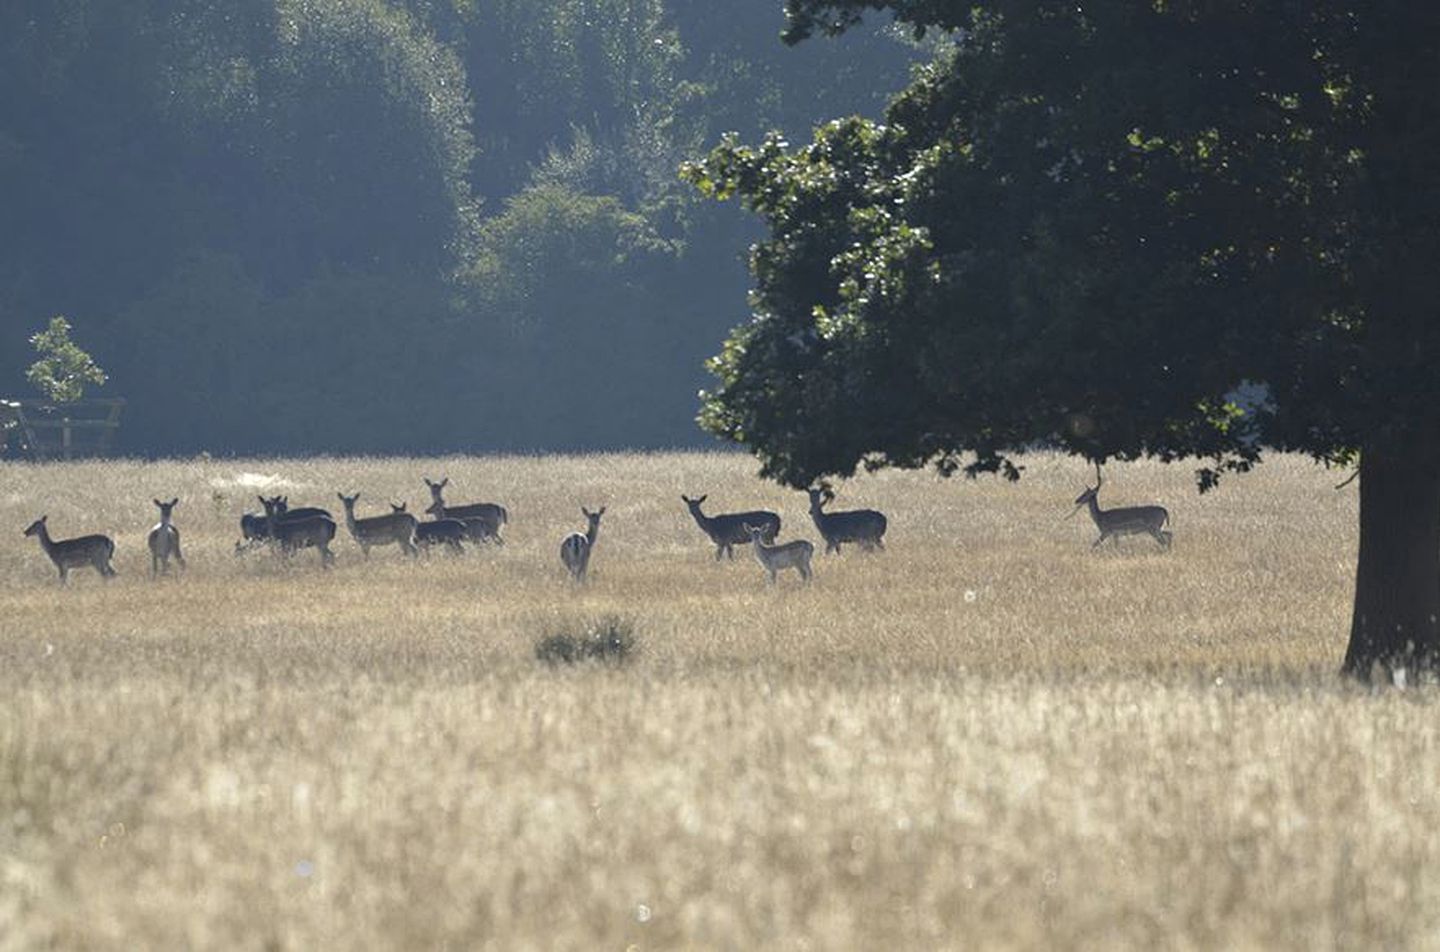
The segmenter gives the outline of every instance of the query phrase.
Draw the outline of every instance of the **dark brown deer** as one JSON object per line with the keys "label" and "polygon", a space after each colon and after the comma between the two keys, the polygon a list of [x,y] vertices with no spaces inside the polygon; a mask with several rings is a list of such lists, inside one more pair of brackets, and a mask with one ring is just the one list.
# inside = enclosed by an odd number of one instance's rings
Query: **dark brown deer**
{"label": "dark brown deer", "polygon": [[108,536],[96,534],[56,541],[48,533],[47,516],[43,515],[23,531],[26,537],[36,536],[47,555],[58,570],[61,584],[68,584],[68,573],[71,568],[92,567],[107,581],[117,574],[111,563],[115,547],[114,542]]}
{"label": "dark brown deer", "polygon": [[825,541],[827,554],[831,552],[839,553],[843,542],[857,542],[864,551],[884,550],[883,537],[887,528],[887,518],[876,510],[859,510],[824,513],[822,507],[834,497],[827,489],[809,489],[810,513],[815,526]]}
{"label": "dark brown deer", "polygon": [[682,494],[682,498],[696,522],[716,546],[715,558],[717,562],[724,554],[733,560],[733,546],[747,544],[751,541],[750,527],[760,528],[764,541],[772,543],[780,531],[781,521],[777,513],[766,511],[756,511],[706,516],[700,508],[709,494],[694,499]]}
{"label": "dark brown deer", "polygon": [[[437,519],[450,518],[459,519],[475,527],[469,536],[476,541],[492,541],[499,545],[504,543],[501,530],[508,522],[508,511],[501,505],[494,503],[476,503],[448,507],[443,498],[443,490],[449,483],[448,477],[442,478],[438,483],[422,477],[431,494],[433,504],[425,510]],[[483,526],[484,532],[478,531]]]}

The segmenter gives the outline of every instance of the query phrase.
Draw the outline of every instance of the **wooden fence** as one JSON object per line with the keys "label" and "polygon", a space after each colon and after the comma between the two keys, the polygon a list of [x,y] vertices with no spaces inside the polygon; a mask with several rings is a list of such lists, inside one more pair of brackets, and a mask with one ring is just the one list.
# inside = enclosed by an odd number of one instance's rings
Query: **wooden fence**
{"label": "wooden fence", "polygon": [[35,460],[65,460],[106,455],[112,446],[125,400],[118,398],[94,398],[63,404],[42,400],[0,401],[0,429],[8,424],[18,431],[21,450]]}

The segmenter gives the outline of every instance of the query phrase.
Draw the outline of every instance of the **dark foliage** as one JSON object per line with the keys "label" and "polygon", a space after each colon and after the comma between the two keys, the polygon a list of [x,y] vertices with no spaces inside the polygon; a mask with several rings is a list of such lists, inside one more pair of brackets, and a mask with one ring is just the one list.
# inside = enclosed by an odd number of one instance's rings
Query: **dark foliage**
{"label": "dark foliage", "polygon": [[590,662],[618,666],[628,663],[633,656],[636,643],[632,624],[614,616],[591,621],[575,628],[547,635],[536,644],[535,652],[538,660],[551,665],[566,665]]}

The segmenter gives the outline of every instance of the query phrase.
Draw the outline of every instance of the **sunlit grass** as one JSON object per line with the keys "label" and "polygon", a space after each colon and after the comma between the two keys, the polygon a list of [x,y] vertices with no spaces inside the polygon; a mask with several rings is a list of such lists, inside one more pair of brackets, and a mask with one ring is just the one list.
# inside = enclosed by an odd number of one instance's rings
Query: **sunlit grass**
{"label": "sunlit grass", "polygon": [[[813,585],[786,575],[772,588],[746,548],[721,565],[678,497],[710,492],[707,510],[773,507],[785,520],[779,539],[817,538],[801,495],[758,482],[742,456],[680,454],[489,459],[204,461],[0,466],[0,947],[448,948],[901,947],[1435,947],[1440,924],[1435,693],[1368,693],[1337,682],[1353,574],[1355,495],[1303,460],[1282,458],[1202,499],[1183,467],[1117,466],[1108,471],[1102,504],[1160,502],[1172,510],[1175,547],[1165,555],[1143,536],[1094,552],[1088,518],[1064,519],[1088,474],[1079,463],[1036,455],[1020,485],[887,472],[841,485],[834,507],[879,507],[891,520],[884,555],[816,556]],[[421,476],[450,476],[449,502],[502,501],[512,514],[505,547],[409,562],[392,546],[363,559],[342,526],[336,570],[322,573],[317,556],[232,555],[240,514],[261,490],[341,511],[335,492],[360,490],[362,515],[428,501]],[[44,512],[57,538],[103,530],[117,538],[116,582],[78,571],[66,590],[24,526]],[[610,619],[634,638],[623,664],[542,662],[541,640]],[[190,571],[151,583],[144,541],[158,497],[173,497]],[[586,586],[571,585],[558,557],[559,539],[584,525],[579,506],[607,506]]]}

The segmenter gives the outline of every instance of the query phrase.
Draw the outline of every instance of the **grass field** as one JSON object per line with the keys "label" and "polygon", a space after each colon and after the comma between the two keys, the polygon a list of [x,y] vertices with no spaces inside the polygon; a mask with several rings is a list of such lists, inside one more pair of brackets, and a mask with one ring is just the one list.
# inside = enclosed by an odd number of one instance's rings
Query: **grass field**
{"label": "grass field", "polygon": [[[1101,503],[1163,502],[1172,511],[1175,547],[1164,555],[1146,537],[1094,552],[1088,518],[1063,519],[1088,475],[1079,462],[1036,455],[1020,485],[887,472],[841,485],[836,505],[881,507],[891,519],[885,554],[816,557],[816,582],[803,588],[790,572],[771,590],[749,552],[719,565],[678,496],[709,492],[708,511],[766,505],[783,515],[782,538],[817,538],[801,495],[756,481],[753,462],[735,455],[678,454],[488,459],[231,461],[0,466],[0,948],[418,949],[773,948],[1440,948],[1440,771],[1435,690],[1368,692],[1338,682],[1353,574],[1356,493],[1304,460],[1280,457],[1202,499],[1185,467],[1112,466]],[[341,527],[336,571],[321,572],[316,556],[232,555],[238,517],[262,487],[340,512],[336,490],[361,490],[361,512],[377,513],[388,498],[427,501],[421,477],[446,475],[450,501],[502,500],[512,513],[506,548],[409,562],[391,547],[364,559]],[[611,615],[632,628],[636,651],[624,666],[545,666],[534,658],[538,640]],[[113,532],[120,577],[108,585],[86,570],[64,590],[25,525],[44,511],[56,536]],[[174,496],[190,570],[152,584],[143,536],[155,519],[151,496]],[[585,589],[568,584],[557,556],[560,537],[583,526],[579,506],[608,505]]]}

